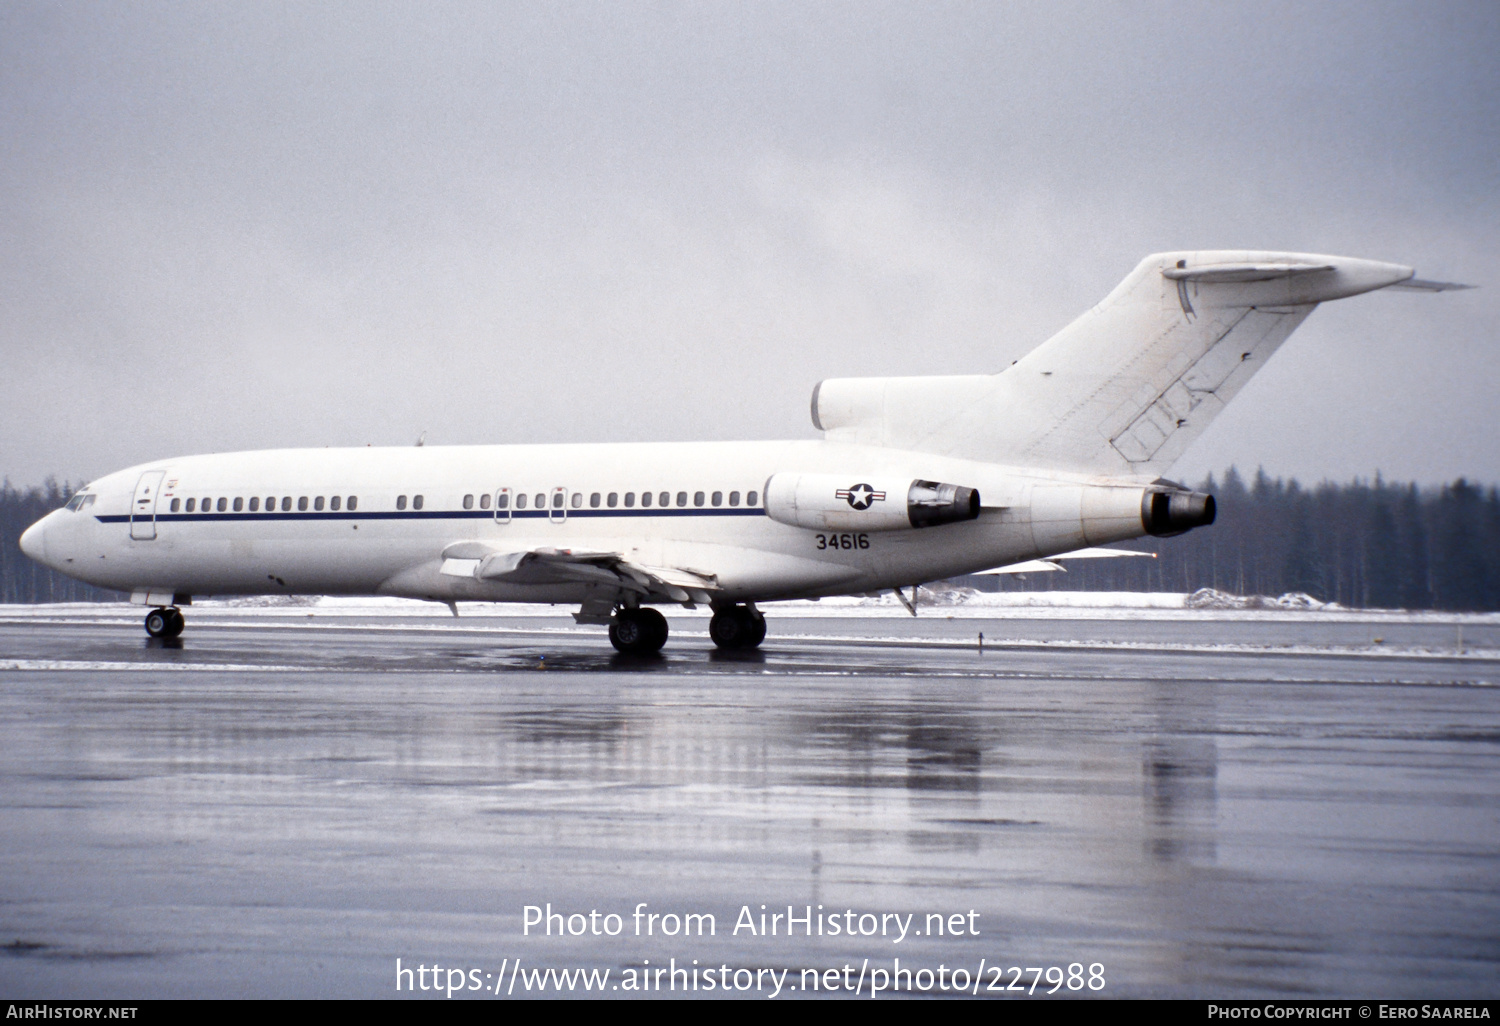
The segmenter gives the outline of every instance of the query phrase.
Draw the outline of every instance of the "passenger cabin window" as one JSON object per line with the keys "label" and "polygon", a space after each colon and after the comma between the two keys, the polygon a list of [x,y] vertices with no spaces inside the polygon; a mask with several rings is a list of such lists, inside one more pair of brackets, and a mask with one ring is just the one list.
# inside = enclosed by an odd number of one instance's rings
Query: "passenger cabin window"
{"label": "passenger cabin window", "polygon": [[723,495],[721,491],[712,492],[711,501],[712,506],[717,507],[722,505]]}
{"label": "passenger cabin window", "polygon": [[[75,497],[75,499],[71,500],[65,508],[76,512],[81,506],[80,497]],[[180,507],[181,501],[178,497],[171,500],[170,511],[174,513],[178,512]]]}
{"label": "passenger cabin window", "polygon": [[396,500],[396,510],[405,510],[407,503],[407,497],[404,495],[399,495]]}
{"label": "passenger cabin window", "polygon": [[598,508],[601,503],[601,494],[596,492],[591,494],[589,504],[591,508]]}
{"label": "passenger cabin window", "polygon": [[481,509],[488,509],[490,505],[490,497],[488,493],[479,496],[479,505]]}
{"label": "passenger cabin window", "polygon": [[463,498],[462,504],[464,509],[468,510],[474,508],[474,494],[466,494]]}
{"label": "passenger cabin window", "polygon": [[669,505],[670,501],[670,493],[663,491],[658,496],[660,506],[665,507]]}
{"label": "passenger cabin window", "polygon": [[298,498],[298,511],[306,511],[308,508],[308,497],[304,496]]}
{"label": "passenger cabin window", "polygon": [[627,508],[633,508],[635,504],[635,492],[627,492],[624,497],[624,506]]}
{"label": "passenger cabin window", "polygon": [[324,497],[319,496],[314,499],[313,507],[315,511],[322,511],[325,503]]}
{"label": "passenger cabin window", "polygon": [[244,507],[244,499],[241,497],[236,497],[233,501],[233,510],[236,512],[241,512]]}
{"label": "passenger cabin window", "polygon": [[424,503],[424,497],[419,494],[414,496],[412,505],[414,510],[422,510]]}
{"label": "passenger cabin window", "polygon": [[705,492],[699,491],[694,493],[694,505],[701,508],[705,503]]}
{"label": "passenger cabin window", "polygon": [[225,512],[227,509],[227,499],[221,496],[217,501],[217,512]]}
{"label": "passenger cabin window", "polygon": [[260,501],[259,497],[251,497],[249,501],[249,512],[255,512],[259,511]]}
{"label": "passenger cabin window", "polygon": [[757,491],[750,491],[747,495],[746,502],[747,506],[753,507],[757,505]]}
{"label": "passenger cabin window", "polygon": [[267,497],[265,500],[265,509],[269,512],[274,511],[276,504],[276,499],[273,497]]}
{"label": "passenger cabin window", "polygon": [[651,507],[653,499],[653,494],[648,491],[641,494],[641,503],[642,507]]}
{"label": "passenger cabin window", "polygon": [[[570,504],[571,508],[580,508],[582,505],[583,493],[573,493],[571,497]],[[595,501],[594,505],[597,505],[597,492],[595,495]]]}
{"label": "passenger cabin window", "polygon": [[617,505],[618,497],[618,493],[614,492],[608,493],[606,503],[609,508],[615,508]]}
{"label": "passenger cabin window", "polygon": [[546,502],[544,493],[537,493],[535,496],[535,508],[540,509],[545,508]]}
{"label": "passenger cabin window", "polygon": [[738,506],[740,502],[740,493],[737,491],[731,491],[729,494],[729,504],[732,508]]}
{"label": "passenger cabin window", "polygon": [[564,492],[554,492],[552,499],[552,504],[553,508],[562,508],[564,504]]}
{"label": "passenger cabin window", "polygon": [[193,497],[186,500],[185,509],[186,512],[191,513],[195,511],[196,505],[196,501]]}
{"label": "passenger cabin window", "polygon": [[212,498],[205,498],[201,500],[201,508],[203,512],[207,512],[211,510],[212,506]]}
{"label": "passenger cabin window", "polygon": [[281,505],[280,507],[283,512],[289,512],[291,509],[292,501],[292,497],[288,496],[281,497]]}
{"label": "passenger cabin window", "polygon": [[528,504],[528,496],[524,493],[519,493],[516,497],[516,509],[525,509]]}
{"label": "passenger cabin window", "polygon": [[341,504],[341,497],[337,495],[331,497],[329,501],[330,505],[329,506],[330,510],[335,511],[340,510]]}
{"label": "passenger cabin window", "polygon": [[686,507],[688,497],[686,492],[677,492],[677,498],[676,503],[678,507]]}
{"label": "passenger cabin window", "polygon": [[357,496],[351,496],[348,497],[346,505],[347,510],[352,511],[357,510]]}

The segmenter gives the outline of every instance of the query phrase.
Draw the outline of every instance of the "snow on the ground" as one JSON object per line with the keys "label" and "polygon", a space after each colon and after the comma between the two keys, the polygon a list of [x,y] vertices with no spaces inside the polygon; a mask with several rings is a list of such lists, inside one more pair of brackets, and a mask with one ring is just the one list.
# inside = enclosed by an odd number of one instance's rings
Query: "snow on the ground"
{"label": "snow on the ground", "polygon": [[[941,586],[920,589],[917,616],[971,619],[1044,619],[1291,620],[1472,623],[1500,623],[1500,613],[1462,613],[1423,611],[1350,609],[1296,592],[1273,599],[1261,596],[1240,597],[1205,588],[1193,593],[1085,592],[1048,591],[991,593],[965,588]],[[196,601],[191,608],[197,614],[211,613],[216,617],[453,617],[444,604],[393,597],[308,596],[207,599]],[[861,618],[910,617],[908,610],[889,592],[876,596],[844,596],[761,604],[773,616]],[[91,618],[136,617],[143,607],[121,603],[0,604],[0,619],[61,615]],[[567,604],[460,602],[459,617],[554,617],[570,619],[575,607]],[[709,616],[709,610],[663,607],[674,617]]]}

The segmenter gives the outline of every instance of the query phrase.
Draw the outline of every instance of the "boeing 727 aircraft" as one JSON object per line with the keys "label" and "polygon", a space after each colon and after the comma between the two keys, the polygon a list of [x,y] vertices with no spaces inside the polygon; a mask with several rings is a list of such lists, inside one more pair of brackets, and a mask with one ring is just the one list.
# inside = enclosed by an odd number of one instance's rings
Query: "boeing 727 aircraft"
{"label": "boeing 727 aircraft", "polygon": [[655,653],[668,639],[661,605],[711,606],[711,639],[722,648],[757,647],[767,631],[757,602],[895,589],[1148,535],[1168,536],[1213,523],[1215,499],[1162,479],[1168,468],[1319,303],[1389,287],[1437,291],[1465,286],[1416,280],[1411,267],[1350,258],[1274,252],[1198,251],[1147,256],[1106,299],[1022,359],[994,375],[827,379],[812,390],[812,420],[824,437],[818,441],[490,446],[274,450],[156,460],[97,479],[24,533],[20,546],[32,559],[89,584],[131,592],[155,638],[180,635],[192,595],[395,595],[441,602],[508,601],[576,604],[579,623],[607,625],[613,646],[628,653]]}

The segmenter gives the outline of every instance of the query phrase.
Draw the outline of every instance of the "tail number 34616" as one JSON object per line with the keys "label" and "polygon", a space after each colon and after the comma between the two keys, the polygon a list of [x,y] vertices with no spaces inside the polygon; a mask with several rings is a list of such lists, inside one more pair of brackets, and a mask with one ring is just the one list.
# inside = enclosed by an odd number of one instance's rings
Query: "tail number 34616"
{"label": "tail number 34616", "polygon": [[815,540],[817,550],[834,549],[868,549],[870,545],[868,535],[863,533],[847,534],[815,534]]}

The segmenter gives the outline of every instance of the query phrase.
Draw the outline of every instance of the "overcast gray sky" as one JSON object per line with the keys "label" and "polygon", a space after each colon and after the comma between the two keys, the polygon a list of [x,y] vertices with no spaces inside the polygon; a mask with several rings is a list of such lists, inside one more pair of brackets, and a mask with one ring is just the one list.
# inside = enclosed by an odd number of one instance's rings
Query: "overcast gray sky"
{"label": "overcast gray sky", "polygon": [[164,455],[290,446],[471,443],[815,437],[806,409],[812,384],[826,376],[994,372],[1104,296],[1149,251],[1180,248],[1269,248],[1352,255],[1415,264],[1421,276],[1482,285],[1463,294],[1380,293],[1320,308],[1177,466],[1185,480],[1232,463],[1308,480],[1374,474],[1433,483],[1460,474],[1500,482],[1500,3],[819,4],[4,3],[0,22],[0,473],[23,485],[53,473],[77,480]]}

